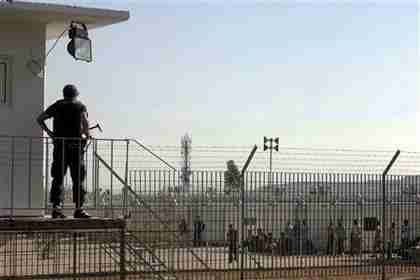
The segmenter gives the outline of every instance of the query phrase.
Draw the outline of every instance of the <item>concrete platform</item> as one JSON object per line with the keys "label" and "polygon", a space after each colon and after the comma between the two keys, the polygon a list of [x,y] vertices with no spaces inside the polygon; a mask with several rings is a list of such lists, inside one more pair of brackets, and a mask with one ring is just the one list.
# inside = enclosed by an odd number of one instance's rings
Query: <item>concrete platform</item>
{"label": "concrete platform", "polygon": [[0,231],[20,231],[24,232],[31,231],[65,230],[67,231],[72,230],[99,230],[122,229],[126,227],[126,221],[123,219],[110,219],[93,217],[86,219],[76,219],[71,217],[62,219],[52,219],[51,217],[45,216],[46,217],[23,218],[16,218],[12,219],[6,218],[0,219]]}

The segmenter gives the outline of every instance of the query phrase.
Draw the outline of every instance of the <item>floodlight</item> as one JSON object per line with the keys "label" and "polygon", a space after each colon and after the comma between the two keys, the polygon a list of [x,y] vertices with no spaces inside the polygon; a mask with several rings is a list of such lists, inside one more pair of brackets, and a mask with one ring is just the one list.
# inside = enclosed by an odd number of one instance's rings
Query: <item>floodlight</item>
{"label": "floodlight", "polygon": [[72,40],[67,44],[67,49],[70,55],[74,57],[77,60],[88,62],[92,62],[92,46],[91,41],[88,36],[88,31],[86,25],[83,23],[71,22],[69,32],[69,38]]}

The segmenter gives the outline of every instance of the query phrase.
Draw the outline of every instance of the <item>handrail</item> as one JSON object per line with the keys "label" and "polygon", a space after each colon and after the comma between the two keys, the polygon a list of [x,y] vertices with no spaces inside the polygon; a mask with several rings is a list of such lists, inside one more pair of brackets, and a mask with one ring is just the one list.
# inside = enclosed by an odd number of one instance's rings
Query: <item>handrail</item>
{"label": "handrail", "polygon": [[[126,190],[133,195],[137,203],[139,204],[151,213],[151,214],[158,222],[164,226],[165,230],[169,231],[167,232],[172,232],[172,230],[166,223],[147,203],[142,200],[139,196],[123,179],[118,174],[115,170],[113,170],[101,156],[95,152],[95,156],[112,174],[124,187],[125,191]],[[191,248],[188,248],[188,250],[196,260],[198,260],[207,270],[211,270],[207,263],[202,260]],[[181,239],[177,234],[173,233],[174,236],[177,242],[181,242],[182,240]]]}
{"label": "handrail", "polygon": [[142,148],[152,155],[156,158],[158,159],[174,171],[176,171],[176,168],[174,167],[169,163],[165,160],[156,154],[154,152],[144,145],[137,140],[135,139],[130,139],[131,141],[135,143]]}
{"label": "handrail", "polygon": [[[157,273],[160,273],[154,269],[153,265],[147,262],[148,261],[141,256],[142,255],[137,254],[132,246],[128,244],[126,244],[127,248],[130,253],[134,253],[135,258],[137,258],[141,259],[143,265],[148,267],[152,273],[162,280],[166,279]],[[107,245],[109,246],[103,245],[104,250],[114,261],[118,261],[116,257],[112,255],[112,251],[113,252],[118,255],[119,253],[118,249],[114,249],[113,247],[108,244]],[[137,263],[135,264],[129,262],[129,265],[133,270],[137,270]],[[163,263],[158,257],[157,259],[162,263]],[[165,265],[166,270],[169,272],[167,267]],[[107,251],[109,250],[107,249],[111,250],[111,253]],[[175,277],[174,275],[175,279],[178,279]],[[116,241],[118,240],[113,240]]]}

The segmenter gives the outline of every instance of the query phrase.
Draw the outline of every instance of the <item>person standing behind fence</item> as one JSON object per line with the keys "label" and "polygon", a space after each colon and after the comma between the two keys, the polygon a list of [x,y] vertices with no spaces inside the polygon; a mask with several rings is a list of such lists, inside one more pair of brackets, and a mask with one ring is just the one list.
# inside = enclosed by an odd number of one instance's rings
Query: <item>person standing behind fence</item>
{"label": "person standing behind fence", "polygon": [[266,240],[267,239],[265,234],[262,229],[263,228],[257,228],[257,237],[256,248],[256,252],[261,253],[264,251]]}
{"label": "person standing behind fence", "polygon": [[362,230],[359,224],[357,219],[356,218],[353,222],[353,225],[351,231],[351,242],[350,240],[351,246],[351,255],[360,254],[361,252],[362,234]]}
{"label": "person standing behind fence", "polygon": [[[54,147],[53,154],[53,160],[51,168],[52,184],[50,194],[50,201],[53,207],[52,218],[66,218],[61,209],[64,198],[64,194],[63,179],[69,166],[73,185],[73,201],[76,207],[74,214],[74,218],[90,218],[90,215],[82,209],[86,192],[83,186],[86,173],[86,169],[84,163],[84,147],[85,139],[90,138],[89,125],[86,106],[77,99],[79,92],[74,85],[66,85],[63,89],[63,98],[54,103],[38,116],[37,121],[40,126],[53,140]],[[44,121],[51,118],[53,119],[53,130],[51,131]],[[83,135],[86,138],[82,139]]]}
{"label": "person standing behind fence", "polygon": [[346,233],[342,220],[339,220],[338,223],[336,231],[337,239],[337,252],[339,255],[343,255],[344,253],[344,245],[346,238]]}
{"label": "person standing behind fence", "polygon": [[377,256],[377,254],[381,252],[382,238],[382,232],[380,223],[378,221],[375,231],[374,240],[373,249],[373,253],[376,258]]}
{"label": "person standing behind fence", "polygon": [[188,227],[187,222],[185,218],[181,218],[181,219],[178,225],[178,229],[180,237],[181,244],[179,245],[183,246],[187,244],[188,244]]}
{"label": "person standing behind fence", "polygon": [[403,256],[406,257],[407,255],[407,249],[409,248],[410,242],[410,228],[408,219],[405,219],[402,226],[401,227],[401,248],[403,252]]}
{"label": "person standing behind fence", "polygon": [[196,216],[196,218],[194,222],[194,234],[193,245],[196,246],[201,246],[202,244],[202,233],[205,229],[205,225],[203,221],[201,220],[200,216]]}
{"label": "person standing behind fence", "polygon": [[388,251],[387,256],[388,259],[391,259],[395,248],[396,234],[396,226],[395,222],[392,222],[389,231]]}
{"label": "person standing behind fence", "polygon": [[296,218],[293,229],[294,239],[294,254],[300,255],[302,252],[301,253],[302,248],[301,235],[301,227],[300,220]]}
{"label": "person standing behind fence", "polygon": [[283,230],[280,234],[279,244],[278,247],[279,251],[277,252],[281,255],[279,256],[285,256],[287,253],[287,241],[286,234]]}
{"label": "person standing behind fence", "polygon": [[286,255],[290,255],[292,253],[293,247],[293,246],[294,228],[291,222],[289,220],[286,225],[285,231],[286,243]]}
{"label": "person standing behind fence", "polygon": [[227,234],[228,249],[229,259],[229,263],[231,263],[238,260],[238,231],[234,228],[232,224],[229,224],[229,228]]}
{"label": "person standing behind fence", "polygon": [[327,233],[327,254],[329,255],[333,255],[335,252],[336,234],[336,229],[334,225],[332,220],[331,220],[328,226]]}
{"label": "person standing behind fence", "polygon": [[247,243],[243,245],[245,246],[243,247],[247,247],[249,252],[255,252],[256,250],[257,237],[254,234],[252,229],[248,229],[247,233],[247,237],[245,241]]}
{"label": "person standing behind fence", "polygon": [[306,220],[305,218],[302,222],[301,232],[303,247],[303,252],[304,254],[308,254],[312,252],[312,242],[310,238],[310,230]]}

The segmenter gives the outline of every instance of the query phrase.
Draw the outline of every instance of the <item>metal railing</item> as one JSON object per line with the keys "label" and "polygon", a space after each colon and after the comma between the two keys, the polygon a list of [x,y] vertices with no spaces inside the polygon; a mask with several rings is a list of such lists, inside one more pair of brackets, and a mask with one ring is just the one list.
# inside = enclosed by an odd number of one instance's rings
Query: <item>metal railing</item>
{"label": "metal railing", "polygon": [[[76,224],[71,221],[58,223],[45,221],[42,225],[39,221],[31,220],[21,220],[13,224],[13,229],[1,223],[0,238],[1,242],[0,251],[0,279],[64,279],[68,277],[92,278],[105,276],[126,277],[125,264],[125,254],[123,250],[125,226],[122,221],[111,223],[92,226],[97,220],[83,226],[71,227]],[[115,245],[117,253],[113,259],[104,253],[103,246]]]}

